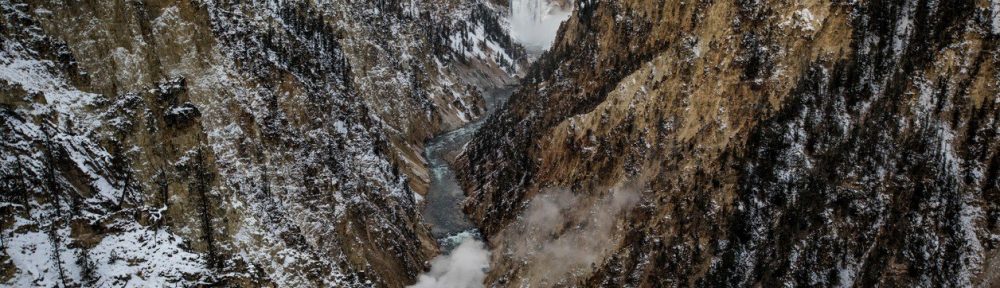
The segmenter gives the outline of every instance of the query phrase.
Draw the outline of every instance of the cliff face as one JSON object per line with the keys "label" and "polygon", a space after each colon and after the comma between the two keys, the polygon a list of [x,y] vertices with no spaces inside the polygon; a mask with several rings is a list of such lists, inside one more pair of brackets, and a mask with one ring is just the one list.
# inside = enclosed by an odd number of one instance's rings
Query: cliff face
{"label": "cliff face", "polygon": [[3,136],[0,161],[0,247],[0,286],[142,286],[223,284],[237,286],[402,286],[412,281],[437,249],[420,219],[416,197],[427,185],[425,166],[419,152],[426,137],[479,116],[483,104],[470,83],[485,87],[506,84],[521,68],[524,56],[502,28],[503,7],[484,1],[433,3],[406,1],[360,1],[327,3],[258,1],[109,1],[81,2],[1,0],[0,5],[0,130]]}
{"label": "cliff face", "polygon": [[[539,58],[507,105],[485,123],[465,152],[459,173],[470,194],[466,208],[494,248],[488,286],[662,287],[667,286],[989,286],[998,284],[1000,229],[1000,96],[999,49],[1000,5],[994,1],[675,1],[630,1],[579,1],[572,17],[561,28],[552,50]],[[638,193],[636,204],[603,204],[628,193]],[[558,245],[584,235],[598,245]]]}

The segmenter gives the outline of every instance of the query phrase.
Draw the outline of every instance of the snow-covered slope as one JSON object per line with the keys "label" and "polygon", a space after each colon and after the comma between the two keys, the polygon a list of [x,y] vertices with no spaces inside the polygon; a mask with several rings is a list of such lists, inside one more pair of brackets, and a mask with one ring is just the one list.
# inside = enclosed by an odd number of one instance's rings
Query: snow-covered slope
{"label": "snow-covered slope", "polygon": [[0,148],[0,286],[187,286],[217,284],[232,286],[401,286],[411,283],[437,249],[420,221],[415,196],[420,192],[423,164],[418,152],[428,136],[477,117],[483,107],[474,87],[503,85],[522,69],[523,55],[501,26],[505,8],[487,2],[357,1],[107,1],[85,2],[0,0],[0,130],[3,136]]}

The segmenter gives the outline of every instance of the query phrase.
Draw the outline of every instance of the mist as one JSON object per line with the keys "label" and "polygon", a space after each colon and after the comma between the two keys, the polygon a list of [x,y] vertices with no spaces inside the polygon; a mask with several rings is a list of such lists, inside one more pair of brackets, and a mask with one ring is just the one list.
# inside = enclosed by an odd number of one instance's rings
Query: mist
{"label": "mist", "polygon": [[[639,202],[639,193],[632,187],[609,189],[586,194],[576,194],[566,189],[547,189],[534,197],[520,216],[503,230],[489,239],[494,246],[490,251],[484,243],[469,235],[462,236],[461,243],[449,254],[436,257],[431,263],[431,270],[419,276],[417,283],[408,287],[419,288],[483,288],[491,263],[517,263],[526,265],[518,268],[521,286],[549,286],[570,284],[572,280],[588,275],[596,264],[601,263],[616,246],[620,239],[619,219]],[[510,271],[495,271],[502,278]],[[491,267],[495,269],[507,269],[512,267]]]}
{"label": "mist", "polygon": [[618,223],[621,216],[637,204],[639,200],[639,193],[634,189],[607,189],[605,196],[600,194],[583,197],[564,189],[550,189],[535,197],[523,215],[491,241],[496,244],[493,257],[528,264],[520,270],[520,283],[532,286],[548,286],[572,284],[566,282],[589,274],[594,266],[604,260],[620,240]]}
{"label": "mist", "polygon": [[525,47],[528,51],[536,54],[548,49],[552,44],[561,23],[569,17],[572,11],[568,9],[559,7],[548,0],[511,0],[511,36]]}
{"label": "mist", "polygon": [[528,264],[520,269],[526,282],[550,286],[581,276],[589,275],[593,266],[604,259],[620,239],[616,238],[620,217],[639,202],[639,193],[634,189],[607,189],[605,194],[582,197],[565,189],[549,189],[534,197],[520,217],[490,240],[497,246],[490,252],[484,243],[472,237],[467,237],[449,254],[436,257],[431,263],[431,270],[419,276],[417,284],[408,287],[419,288],[466,288],[483,287],[490,265],[490,256],[505,260]]}
{"label": "mist", "polygon": [[470,237],[465,239],[449,254],[436,257],[431,262],[432,267],[430,271],[419,276],[417,283],[407,287],[416,288],[473,288],[484,287],[483,283],[489,266],[490,254],[482,241]]}

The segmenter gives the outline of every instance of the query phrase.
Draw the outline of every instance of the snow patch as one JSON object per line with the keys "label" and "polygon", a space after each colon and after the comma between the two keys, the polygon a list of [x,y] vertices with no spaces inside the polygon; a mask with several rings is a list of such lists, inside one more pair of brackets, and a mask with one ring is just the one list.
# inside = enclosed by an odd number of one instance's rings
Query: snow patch
{"label": "snow patch", "polygon": [[205,262],[200,255],[185,250],[179,237],[165,231],[148,230],[136,225],[124,233],[107,236],[95,247],[89,251],[90,259],[101,259],[95,262],[95,272],[102,278],[94,286],[99,287],[111,286],[146,287],[162,286],[168,283],[177,283],[183,281],[185,275],[201,275],[208,272],[205,267]]}
{"label": "snow patch", "polygon": [[916,1],[907,1],[904,5],[897,23],[892,41],[893,55],[894,59],[899,59],[909,43],[910,37],[914,29],[914,22],[913,17],[915,13],[917,4]]}
{"label": "snow patch", "polygon": [[993,34],[1000,34],[1000,0],[992,0],[990,3],[990,8],[992,16],[991,22],[991,26]]}
{"label": "snow patch", "polygon": [[791,27],[799,30],[805,32],[815,32],[816,30],[815,25],[820,23],[808,8],[802,8],[802,9],[794,11],[790,18],[785,18],[787,19],[778,24],[778,27],[781,28]]}
{"label": "snow patch", "polygon": [[[5,240],[6,246],[5,254],[9,255],[15,267],[19,270],[12,279],[0,286],[9,285],[13,287],[56,287],[64,283],[60,280],[60,272],[57,268],[56,253],[55,249],[59,249],[58,265],[63,268],[62,274],[66,276],[67,280],[78,281],[79,267],[73,265],[76,261],[74,255],[78,252],[63,245],[54,245],[51,236],[44,232],[28,232],[26,233],[13,233],[12,237]],[[53,234],[62,239],[68,238],[69,234],[68,228],[55,230]],[[22,218],[20,222],[24,222]]]}

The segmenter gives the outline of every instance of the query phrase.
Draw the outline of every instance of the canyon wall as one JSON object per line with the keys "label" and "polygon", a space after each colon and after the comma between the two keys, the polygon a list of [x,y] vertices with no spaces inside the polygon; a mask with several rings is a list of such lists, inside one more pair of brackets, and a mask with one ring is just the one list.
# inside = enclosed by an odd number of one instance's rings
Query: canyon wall
{"label": "canyon wall", "polygon": [[274,286],[399,287],[412,283],[438,248],[420,220],[419,203],[428,181],[421,151],[427,137],[478,117],[484,108],[477,89],[508,84],[524,63],[524,53],[506,34],[503,16],[508,8],[486,1],[167,1],[40,1],[0,0],[0,130],[3,136],[0,148],[0,286]]}
{"label": "canyon wall", "polygon": [[[1000,3],[985,0],[941,1],[685,1],[629,0],[625,1],[577,1],[574,13],[560,29],[553,47],[533,65],[506,106],[489,118],[462,156],[459,176],[470,194],[465,207],[492,247],[493,263],[486,285],[495,287],[854,286],[995,286],[1000,280],[1000,156],[1000,73],[996,70],[1000,55]],[[597,255],[556,265],[575,265],[552,271],[548,245],[524,246],[520,239],[538,239],[537,243],[558,243],[600,226],[601,245],[567,245],[552,256]],[[556,203],[538,230],[523,230],[540,198]],[[599,203],[624,191],[638,193],[637,203],[622,210]]]}

